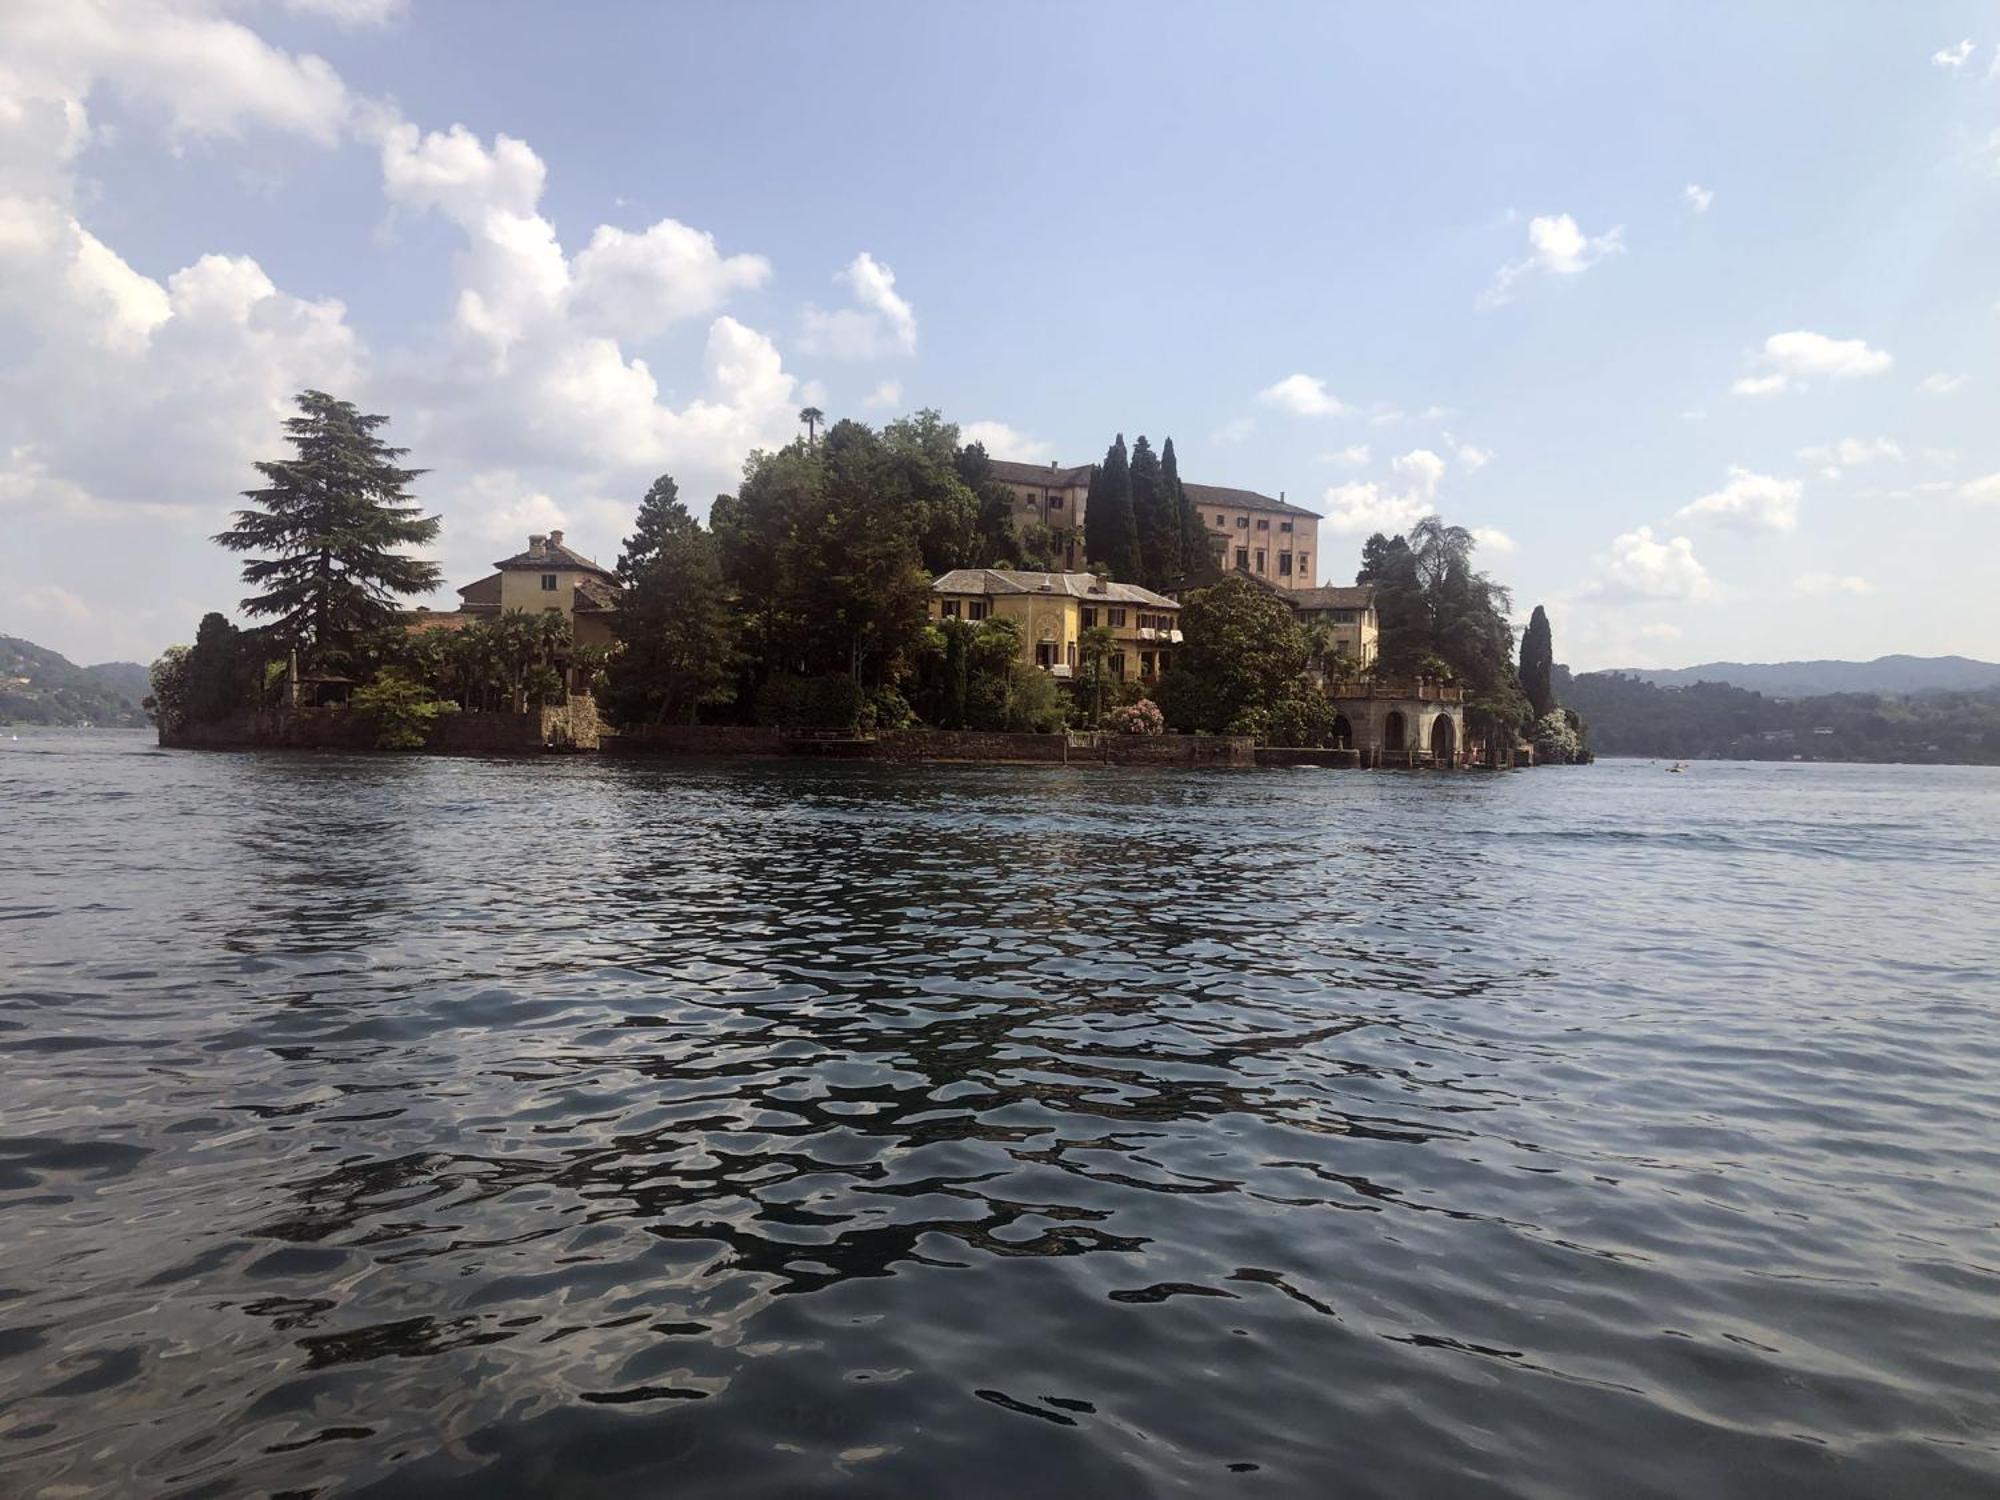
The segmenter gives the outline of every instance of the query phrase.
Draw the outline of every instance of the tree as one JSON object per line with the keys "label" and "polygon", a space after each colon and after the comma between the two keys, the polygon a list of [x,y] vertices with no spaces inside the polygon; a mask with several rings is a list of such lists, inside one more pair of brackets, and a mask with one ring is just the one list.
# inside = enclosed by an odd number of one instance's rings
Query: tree
{"label": "tree", "polygon": [[981,498],[959,477],[959,429],[930,408],[886,425],[880,436],[879,471],[874,482],[905,507],[924,567],[935,574],[980,562]]}
{"label": "tree", "polygon": [[1130,467],[1123,438],[1121,433],[1107,451],[1103,464],[1094,472],[1087,492],[1084,534],[1086,556],[1093,566],[1104,570],[1116,579],[1135,580],[1140,572],[1137,531],[1133,511]]}
{"label": "tree", "polygon": [[175,645],[167,648],[149,669],[150,692],[142,703],[144,709],[162,729],[171,732],[180,728],[187,720],[190,647]]}
{"label": "tree", "polygon": [[1023,557],[1022,540],[1014,525],[1014,494],[993,476],[992,463],[982,444],[975,442],[960,448],[954,458],[954,467],[959,480],[974,495],[977,505],[975,532],[978,555],[974,565],[991,567],[1002,563],[1018,565]]}
{"label": "tree", "polygon": [[1206,576],[1211,558],[1208,534],[1179,476],[1173,440],[1169,437],[1164,441],[1161,453],[1162,482],[1175,518],[1178,534],[1178,547],[1175,565],[1170,576],[1182,578]]}
{"label": "tree", "polygon": [[376,731],[376,749],[423,749],[438,718],[458,711],[454,703],[439,700],[429,685],[413,679],[399,671],[388,670],[355,691],[350,700],[351,709],[372,724]]}
{"label": "tree", "polygon": [[1175,728],[1207,732],[1255,732],[1253,718],[1294,693],[1308,662],[1308,643],[1289,606],[1268,589],[1234,574],[1190,596],[1179,617],[1184,641],[1160,687],[1160,706]]}
{"label": "tree", "polygon": [[606,698],[614,722],[693,722],[701,706],[727,700],[733,676],[738,635],[716,543],[679,501],[671,479],[662,475],[642,502],[635,530],[619,560],[624,588],[611,627],[621,647],[608,665]]}
{"label": "tree", "polygon": [[1532,707],[1537,721],[1547,718],[1557,706],[1553,682],[1552,632],[1543,606],[1536,605],[1521,643],[1519,679],[1522,691]]}
{"label": "tree", "polygon": [[1142,434],[1135,440],[1130,460],[1130,484],[1139,563],[1139,582],[1152,589],[1164,588],[1181,569],[1181,521],[1166,482],[1162,461],[1152,450],[1147,438]]}
{"label": "tree", "polygon": [[814,406],[806,406],[800,410],[798,420],[807,426],[807,443],[810,447],[815,440],[818,427],[825,422],[825,416],[822,410]]}
{"label": "tree", "polygon": [[275,620],[269,632],[282,646],[298,649],[306,665],[325,667],[342,657],[360,633],[394,618],[397,597],[427,593],[439,583],[438,566],[398,550],[433,543],[440,528],[438,517],[424,516],[407,487],[425,471],[398,466],[407,450],[388,446],[376,434],[388,418],[359,412],[352,404],[309,389],[295,398],[301,414],[284,423],[295,456],[255,464],[268,483],[243,494],[253,505],[235,512],[235,524],[213,539],[231,551],[268,554],[245,562],[242,579],[261,591],[241,601],[247,615]]}
{"label": "tree", "polygon": [[1102,720],[1106,705],[1106,697],[1112,686],[1109,660],[1117,646],[1116,636],[1109,627],[1098,625],[1083,630],[1078,644],[1083,685],[1089,700],[1088,723],[1094,727]]}
{"label": "tree", "polygon": [[187,658],[187,683],[183,708],[188,721],[210,722],[227,717],[242,705],[245,687],[240,632],[220,613],[211,611],[200,620],[194,645]]}

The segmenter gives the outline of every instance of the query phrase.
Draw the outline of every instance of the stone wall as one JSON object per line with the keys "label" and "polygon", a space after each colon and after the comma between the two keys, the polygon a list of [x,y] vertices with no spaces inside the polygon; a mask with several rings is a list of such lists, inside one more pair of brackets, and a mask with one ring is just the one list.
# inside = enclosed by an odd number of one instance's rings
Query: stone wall
{"label": "stone wall", "polygon": [[1068,735],[982,731],[907,730],[884,733],[877,739],[878,753],[884,758],[907,761],[1044,762],[1062,763],[1071,758]]}
{"label": "stone wall", "polygon": [[[341,705],[241,713],[215,722],[186,724],[171,732],[161,728],[158,738],[163,747],[209,749],[295,749],[365,751],[376,749],[377,730],[366,719]],[[550,749],[597,749],[600,728],[595,705],[588,695],[576,695],[567,705],[524,712],[462,712],[441,716],[432,726],[425,750],[432,753],[482,754],[537,753]]]}
{"label": "stone wall", "polygon": [[711,725],[645,724],[601,734],[598,743],[604,753],[624,755],[735,756],[778,756],[786,753],[784,732],[776,727]]}
{"label": "stone wall", "polygon": [[1357,750],[1309,747],[1258,747],[1255,753],[1256,764],[1260,766],[1315,766],[1341,768],[1359,768],[1362,763],[1362,752]]}
{"label": "stone wall", "polygon": [[1104,758],[1108,763],[1122,765],[1180,765],[1202,767],[1248,767],[1257,764],[1254,740],[1248,736],[1170,734],[1155,736],[1106,734],[1100,736]]}

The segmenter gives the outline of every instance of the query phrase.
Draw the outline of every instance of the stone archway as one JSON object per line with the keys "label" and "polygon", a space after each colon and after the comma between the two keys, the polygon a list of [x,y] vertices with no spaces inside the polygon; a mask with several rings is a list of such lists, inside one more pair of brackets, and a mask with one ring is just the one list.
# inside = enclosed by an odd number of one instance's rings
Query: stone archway
{"label": "stone archway", "polygon": [[1382,732],[1382,748],[1385,753],[1400,754],[1406,750],[1407,729],[1405,715],[1399,710],[1391,710],[1384,718]]}
{"label": "stone archway", "polygon": [[1441,766],[1448,766],[1456,764],[1456,727],[1450,713],[1439,713],[1435,719],[1430,733],[1430,749],[1434,763]]}
{"label": "stone archway", "polygon": [[1330,736],[1331,748],[1348,749],[1353,748],[1354,738],[1352,725],[1346,715],[1337,713],[1334,719]]}

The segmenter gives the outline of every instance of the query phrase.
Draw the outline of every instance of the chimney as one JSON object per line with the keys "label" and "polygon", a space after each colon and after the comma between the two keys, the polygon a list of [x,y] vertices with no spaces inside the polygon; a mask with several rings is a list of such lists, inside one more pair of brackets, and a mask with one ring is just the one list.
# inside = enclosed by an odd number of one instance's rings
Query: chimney
{"label": "chimney", "polygon": [[1050,461],[1049,468],[1050,466],[1051,471],[1055,471],[1059,468],[1057,461]]}
{"label": "chimney", "polygon": [[[1279,497],[1281,502],[1284,502],[1286,497],[1286,493],[1281,487],[1280,495]],[[554,533],[559,541],[560,533]]]}
{"label": "chimney", "polygon": [[540,534],[531,534],[529,538],[529,552],[540,555],[546,551],[547,536]]}
{"label": "chimney", "polygon": [[558,548],[562,545],[564,533],[559,529],[553,529],[549,534],[548,540],[551,548]]}

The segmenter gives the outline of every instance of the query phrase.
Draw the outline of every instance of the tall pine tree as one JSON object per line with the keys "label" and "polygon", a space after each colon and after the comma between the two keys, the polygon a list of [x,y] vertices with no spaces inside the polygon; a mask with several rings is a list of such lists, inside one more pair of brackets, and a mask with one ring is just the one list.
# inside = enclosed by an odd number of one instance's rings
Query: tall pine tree
{"label": "tall pine tree", "polygon": [[1175,522],[1177,537],[1177,554],[1171,577],[1186,579],[1205,577],[1208,573],[1211,555],[1206,531],[1179,475],[1173,440],[1169,436],[1164,442],[1161,452],[1162,478]]}
{"label": "tall pine tree", "polygon": [[691,515],[678,498],[677,482],[670,475],[662,474],[654,480],[639,506],[632,535],[626,539],[615,570],[621,585],[630,587],[650,564],[657,559],[669,538],[694,524]]}
{"label": "tall pine tree", "polygon": [[733,678],[738,630],[728,602],[717,544],[678,500],[676,481],[664,474],[654,481],[640,506],[633,535],[626,540],[617,568],[623,591],[611,624],[620,646],[608,668],[607,704],[615,722],[693,722],[701,705],[727,699]]}
{"label": "tall pine tree", "polygon": [[1121,432],[1108,450],[1104,461],[1093,476],[1086,497],[1085,548],[1089,564],[1124,582],[1139,577],[1140,563],[1129,459]]}
{"label": "tall pine tree", "polygon": [[1180,542],[1178,518],[1174,512],[1171,494],[1165,480],[1163,465],[1143,434],[1134,441],[1130,466],[1133,510],[1140,563],[1139,579],[1147,588],[1160,589],[1179,571]]}
{"label": "tall pine tree", "polygon": [[1519,673],[1520,685],[1538,720],[1557,708],[1553,677],[1552,633],[1544,608],[1536,605],[1521,643]]}
{"label": "tall pine tree", "polygon": [[295,399],[301,414],[284,422],[295,456],[255,464],[268,483],[243,494],[253,505],[235,513],[235,524],[213,538],[230,551],[266,553],[245,563],[241,578],[261,591],[241,601],[247,615],[274,620],[268,632],[311,666],[325,667],[344,660],[357,637],[396,618],[396,597],[426,593],[438,586],[439,572],[435,563],[409,556],[399,549],[433,543],[441,526],[438,517],[423,515],[407,486],[425,471],[398,466],[408,450],[388,446],[376,434],[389,418],[360,413],[352,404],[309,389]]}

